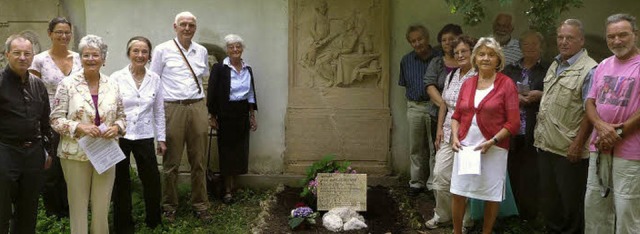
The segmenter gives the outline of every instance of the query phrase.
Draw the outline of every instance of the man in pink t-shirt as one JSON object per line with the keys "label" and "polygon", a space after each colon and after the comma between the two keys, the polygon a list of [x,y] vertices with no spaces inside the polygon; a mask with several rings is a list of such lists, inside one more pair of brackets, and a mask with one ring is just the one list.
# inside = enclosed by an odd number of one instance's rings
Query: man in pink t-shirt
{"label": "man in pink t-shirt", "polygon": [[585,201],[585,233],[640,233],[640,222],[634,219],[640,216],[640,134],[638,130],[640,123],[640,51],[636,45],[638,40],[638,30],[635,17],[627,14],[615,14],[607,18],[606,29],[606,39],[608,47],[614,55],[602,61],[594,72],[593,81],[586,103],[587,116],[594,126],[594,131],[590,143],[590,160]]}

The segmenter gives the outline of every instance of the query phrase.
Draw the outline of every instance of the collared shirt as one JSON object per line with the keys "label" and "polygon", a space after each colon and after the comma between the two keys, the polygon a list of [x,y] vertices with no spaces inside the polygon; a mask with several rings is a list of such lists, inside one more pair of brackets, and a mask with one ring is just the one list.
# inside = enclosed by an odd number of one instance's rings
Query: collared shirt
{"label": "collared shirt", "polygon": [[162,85],[159,76],[148,69],[146,69],[144,78],[139,89],[136,85],[128,65],[122,69],[113,73],[110,77],[118,83],[126,117],[127,126],[125,139],[134,140],[152,138],[155,136],[157,141],[165,141],[166,137],[166,125]]}
{"label": "collared shirt", "polygon": [[7,65],[4,70],[0,73],[0,136],[1,140],[20,141],[32,140],[39,136],[50,136],[50,130],[49,119],[50,109],[48,96],[46,88],[41,80],[30,74],[27,82],[23,83],[20,77]]}
{"label": "collared shirt", "polygon": [[[585,49],[584,48],[570,58],[565,61],[562,61],[561,55],[558,55],[554,58],[558,65],[558,66],[556,70],[556,76],[558,76],[565,70],[575,63],[585,51]],[[582,91],[582,96],[583,102],[585,102],[591,86],[592,78],[595,68],[595,67],[585,76],[583,86],[581,87]]]}
{"label": "collared shirt", "polygon": [[431,48],[431,53],[428,58],[424,60],[419,57],[415,51],[411,51],[402,58],[400,66],[400,75],[398,85],[406,87],[406,98],[411,101],[428,101],[429,98],[425,90],[425,84],[423,80],[423,77],[431,60],[435,57],[436,51]]}
{"label": "collared shirt", "polygon": [[178,50],[178,49],[173,39],[159,45],[153,50],[150,70],[159,75],[162,81],[163,89],[163,93],[165,101],[174,101],[179,100],[204,98],[205,91],[202,85],[203,77],[209,74],[208,62],[208,56],[206,48],[194,42],[193,41],[188,49],[183,48],[179,42],[178,45],[183,52],[198,79],[198,83],[201,87],[202,92],[198,93],[198,88],[194,78],[187,64]]}
{"label": "collared shirt", "polygon": [[519,41],[516,39],[511,39],[506,45],[502,47],[506,62],[505,65],[508,65],[516,62],[520,60],[523,56],[519,45]]}
{"label": "collared shirt", "polygon": [[242,67],[240,71],[237,71],[234,66],[230,64],[230,60],[228,57],[223,60],[223,64],[228,66],[231,70],[230,74],[231,78],[230,83],[230,91],[229,100],[231,101],[248,100],[249,103],[255,103],[255,96],[254,91],[251,86],[251,75],[248,68],[250,66],[243,61],[242,62]]}
{"label": "collared shirt", "polygon": [[64,78],[69,75],[82,69],[81,60],[79,54],[75,52],[71,52],[70,54],[72,57],[72,66],[69,74],[64,74],[60,69],[55,63],[52,58],[48,50],[35,55],[31,66],[29,69],[39,72],[41,74],[41,78],[45,85],[49,96],[50,104],[51,108],[53,108],[52,104],[57,87],[59,82]]}

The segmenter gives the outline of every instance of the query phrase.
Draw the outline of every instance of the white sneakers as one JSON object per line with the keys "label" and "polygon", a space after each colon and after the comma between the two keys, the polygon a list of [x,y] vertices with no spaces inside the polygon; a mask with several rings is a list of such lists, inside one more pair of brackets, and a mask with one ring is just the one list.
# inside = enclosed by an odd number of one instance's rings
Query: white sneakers
{"label": "white sneakers", "polygon": [[450,220],[449,222],[441,222],[440,223],[439,218],[437,215],[433,215],[435,216],[429,220],[425,222],[425,225],[427,229],[435,229],[439,228],[443,226],[446,226],[450,224]]}

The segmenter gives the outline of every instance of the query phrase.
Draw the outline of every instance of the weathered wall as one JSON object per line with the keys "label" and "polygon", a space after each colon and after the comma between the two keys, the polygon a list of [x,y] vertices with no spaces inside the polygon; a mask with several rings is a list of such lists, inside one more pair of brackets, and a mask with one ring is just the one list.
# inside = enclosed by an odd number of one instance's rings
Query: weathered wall
{"label": "weathered wall", "polygon": [[267,1],[253,0],[227,1],[220,0],[194,1],[171,1],[139,0],[135,1],[116,0],[112,1],[85,1],[86,33],[102,36],[109,45],[109,53],[104,71],[109,74],[125,66],[128,62],[125,53],[126,42],[131,36],[140,35],[148,37],[156,45],[176,36],[172,26],[176,14],[182,11],[189,11],[196,15],[198,26],[194,41],[206,42],[222,45],[222,39],[226,34],[233,33],[241,35],[245,41],[246,46],[243,56],[246,62],[252,65],[256,76],[257,95],[259,104],[258,119],[258,130],[251,135],[250,170],[255,173],[280,173],[282,169],[282,156],[284,149],[284,118],[287,96],[287,0],[271,0]]}

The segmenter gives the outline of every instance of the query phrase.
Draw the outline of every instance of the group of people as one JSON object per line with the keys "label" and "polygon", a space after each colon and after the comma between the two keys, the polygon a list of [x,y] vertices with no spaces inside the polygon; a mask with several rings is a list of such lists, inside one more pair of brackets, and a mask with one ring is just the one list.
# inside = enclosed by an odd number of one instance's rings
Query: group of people
{"label": "group of people", "polygon": [[[249,131],[256,131],[256,95],[252,68],[241,59],[245,43],[240,36],[231,33],[224,38],[228,57],[209,69],[207,49],[192,40],[197,28],[196,18],[191,12],[182,12],[176,15],[173,25],[176,37],[153,48],[150,40],[142,36],[134,36],[127,42],[126,55],[131,63],[109,76],[101,72],[107,57],[107,45],[100,36],[86,35],[80,39],[77,53],[68,49],[73,34],[71,22],[61,16],[51,20],[47,31],[52,44],[50,49],[36,55],[30,37],[20,34],[11,35],[6,41],[5,49],[9,64],[0,74],[0,195],[0,233],[35,233],[38,199],[42,190],[47,214],[70,217],[71,233],[109,233],[108,213],[112,201],[114,206],[113,219],[116,233],[133,233],[135,224],[132,217],[131,184],[129,172],[131,153],[135,158],[138,174],[142,184],[147,227],[153,228],[161,224],[163,217],[166,222],[175,221],[178,204],[177,183],[178,171],[185,146],[191,170],[191,203],[195,216],[204,222],[211,221],[206,184],[206,169],[205,156],[210,127],[217,130],[221,173],[225,179],[225,203],[233,202],[234,177],[248,172]],[[126,158],[102,173],[97,172],[78,140],[85,137],[116,141]],[[163,185],[155,156],[162,156]],[[203,79],[208,74],[210,78],[208,90],[204,90]],[[88,213],[89,206],[91,210],[91,221],[89,226]]]}
{"label": "group of people", "polygon": [[[429,33],[423,25],[411,25],[405,35],[413,50],[401,59],[399,85],[406,87],[410,169],[409,194],[416,195],[425,190],[433,190],[436,203],[433,216],[424,225],[433,230],[453,222],[454,233],[464,233],[476,218],[483,219],[482,233],[492,233],[497,216],[519,215],[526,220],[535,220],[541,216],[547,233],[640,233],[640,185],[640,91],[640,51],[637,46],[638,30],[635,16],[627,14],[613,14],[606,19],[606,43],[613,55],[599,63],[592,59],[584,47],[585,37],[582,21],[575,19],[564,20],[556,29],[558,54],[550,63],[543,60],[544,36],[538,32],[529,29],[517,39],[511,38],[513,28],[511,15],[502,13],[495,18],[492,36],[477,39],[463,34],[461,26],[446,24],[437,35],[438,49],[429,46]],[[480,172],[467,172],[469,163],[479,150]]]}

